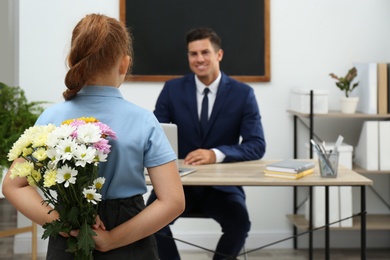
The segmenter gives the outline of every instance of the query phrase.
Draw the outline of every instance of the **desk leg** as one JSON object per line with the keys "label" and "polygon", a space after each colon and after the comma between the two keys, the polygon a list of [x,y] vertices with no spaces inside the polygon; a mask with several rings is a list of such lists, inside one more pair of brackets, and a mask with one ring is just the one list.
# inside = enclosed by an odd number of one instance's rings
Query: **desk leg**
{"label": "desk leg", "polygon": [[[295,185],[293,188],[293,214],[296,215],[297,215],[298,211],[297,194],[297,189],[298,189]],[[298,232],[297,228],[294,224],[293,229],[293,246],[295,250],[298,248],[298,240],[297,236]]]}
{"label": "desk leg", "polygon": [[363,186],[362,184],[361,189],[361,259],[364,260],[366,259],[366,186]]}
{"label": "desk leg", "polygon": [[311,185],[309,188],[309,232],[309,260],[312,260],[313,258],[313,198],[312,200],[313,194],[313,188]]}
{"label": "desk leg", "polygon": [[[294,151],[294,159],[297,159],[298,156],[297,151],[298,150],[297,145],[297,121],[298,117],[294,115],[293,121],[294,127]],[[293,208],[293,213],[295,216],[298,212],[298,206],[297,199],[298,201],[297,195],[298,187],[296,186],[293,187],[294,192],[293,197],[293,204],[294,210]],[[294,224],[293,231],[293,243],[294,249],[297,249],[298,247],[298,240],[297,236],[298,232],[297,228]]]}
{"label": "desk leg", "polygon": [[32,222],[32,260],[37,260],[37,224],[34,222]]}
{"label": "desk leg", "polygon": [[330,215],[329,208],[329,186],[325,186],[325,259],[328,260],[330,259],[330,255],[329,251],[330,245],[329,228],[329,213]]}

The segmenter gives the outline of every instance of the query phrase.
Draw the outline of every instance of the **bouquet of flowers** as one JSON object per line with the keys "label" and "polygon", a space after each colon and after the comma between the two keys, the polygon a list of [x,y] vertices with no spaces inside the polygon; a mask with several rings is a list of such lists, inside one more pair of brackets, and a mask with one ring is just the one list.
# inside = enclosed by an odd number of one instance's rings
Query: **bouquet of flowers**
{"label": "bouquet of flowers", "polygon": [[73,252],[76,259],[92,259],[92,252],[95,246],[92,236],[97,234],[92,229],[97,213],[97,207],[101,197],[100,191],[106,179],[97,176],[99,163],[106,161],[111,147],[108,143],[108,137],[116,140],[116,134],[106,125],[91,117],[87,118],[83,117],[77,119],[67,120],[58,127],[51,124],[43,126],[34,126],[27,129],[15,143],[8,154],[8,160],[13,161],[18,158],[24,158],[25,161],[16,163],[11,171],[11,179],[18,177],[26,177],[29,185],[38,187],[43,193],[45,197],[44,202],[60,214],[58,219],[43,226],[44,230],[43,240],[51,236],[55,237],[61,232],[69,234],[71,230],[80,230],[77,237],[68,236],[67,240],[68,244],[67,252]]}

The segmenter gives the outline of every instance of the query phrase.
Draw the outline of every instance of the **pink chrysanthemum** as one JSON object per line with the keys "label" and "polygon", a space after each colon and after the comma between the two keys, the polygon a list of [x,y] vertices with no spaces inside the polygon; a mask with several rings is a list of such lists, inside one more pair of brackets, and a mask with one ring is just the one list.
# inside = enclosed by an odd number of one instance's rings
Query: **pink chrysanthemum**
{"label": "pink chrysanthemum", "polygon": [[116,134],[109,126],[105,124],[100,122],[96,122],[95,124],[101,129],[103,135],[111,137],[112,139],[116,139]]}

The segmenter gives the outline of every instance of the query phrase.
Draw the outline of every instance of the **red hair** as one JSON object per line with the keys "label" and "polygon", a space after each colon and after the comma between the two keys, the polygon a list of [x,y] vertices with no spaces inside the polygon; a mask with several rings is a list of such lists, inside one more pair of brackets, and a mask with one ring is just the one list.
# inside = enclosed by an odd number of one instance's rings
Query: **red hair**
{"label": "red hair", "polygon": [[[65,78],[65,84],[68,89],[63,93],[63,97],[67,100],[72,99],[80,90],[91,77],[100,73],[105,73],[110,70],[115,65],[119,58],[129,54],[132,61],[133,52],[131,35],[125,26],[117,20],[104,15],[96,14],[90,14],[85,17],[77,24],[72,33],[71,48],[68,58],[68,62],[69,70]],[[128,73],[130,73],[130,64]]]}

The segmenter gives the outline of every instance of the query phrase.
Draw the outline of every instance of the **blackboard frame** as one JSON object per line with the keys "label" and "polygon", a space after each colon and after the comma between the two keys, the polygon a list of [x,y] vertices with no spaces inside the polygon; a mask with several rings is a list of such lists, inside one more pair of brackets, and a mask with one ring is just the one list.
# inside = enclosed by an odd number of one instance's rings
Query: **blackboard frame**
{"label": "blackboard frame", "polygon": [[[263,26],[263,35],[260,35],[264,41],[261,45],[257,51],[261,52],[265,60],[259,61],[262,63],[263,71],[255,75],[236,75],[233,73],[229,73],[229,76],[241,81],[248,82],[269,82],[271,77],[270,54],[270,0],[260,0],[264,6],[263,7],[264,14],[259,14],[264,18],[262,26]],[[174,78],[182,76],[183,75],[175,75],[160,73],[154,73],[153,75],[145,74],[133,74],[126,77],[126,81],[154,81],[163,82],[168,80]],[[126,11],[126,0],[120,0],[120,19],[126,26],[131,27],[127,25]],[[189,0],[194,2],[195,5],[197,0]],[[233,0],[224,0],[227,1],[235,1]],[[244,12],[241,16],[245,16]],[[170,8],[174,8],[171,5]],[[224,41],[224,38],[221,40]]]}

